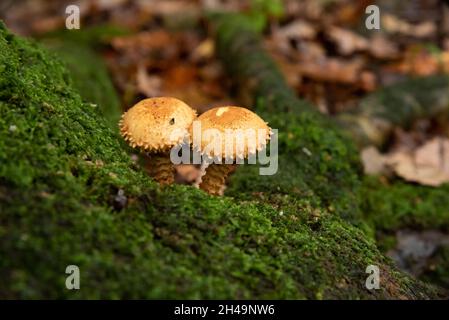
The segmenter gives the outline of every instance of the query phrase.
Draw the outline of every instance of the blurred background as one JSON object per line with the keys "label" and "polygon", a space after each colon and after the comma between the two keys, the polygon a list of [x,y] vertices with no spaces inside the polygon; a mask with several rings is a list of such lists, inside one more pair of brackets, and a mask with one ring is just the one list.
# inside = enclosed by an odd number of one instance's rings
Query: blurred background
{"label": "blurred background", "polygon": [[[391,84],[411,76],[425,76],[449,71],[449,10],[442,0],[414,0],[410,1],[390,0],[373,1],[361,0],[270,0],[230,0],[226,1],[214,0],[193,1],[181,0],[158,1],[154,0],[107,0],[57,1],[31,0],[26,1],[2,0],[0,6],[0,18],[17,34],[38,37],[47,36],[56,30],[64,29],[66,17],[65,8],[73,3],[80,8],[81,20],[81,31],[90,32],[91,40],[96,42],[98,51],[106,61],[114,83],[125,105],[129,105],[141,96],[152,96],[170,93],[190,101],[203,110],[213,103],[233,101],[228,95],[228,88],[218,62],[214,58],[214,46],[204,17],[210,11],[233,11],[248,12],[266,20],[264,32],[266,45],[281,67],[287,80],[300,96],[310,100],[324,113],[334,114],[355,106],[358,98],[380,86]],[[381,30],[367,30],[365,26],[367,15],[364,10],[371,4],[377,4],[381,11]],[[80,32],[72,30],[63,35],[67,38],[79,36]]]}

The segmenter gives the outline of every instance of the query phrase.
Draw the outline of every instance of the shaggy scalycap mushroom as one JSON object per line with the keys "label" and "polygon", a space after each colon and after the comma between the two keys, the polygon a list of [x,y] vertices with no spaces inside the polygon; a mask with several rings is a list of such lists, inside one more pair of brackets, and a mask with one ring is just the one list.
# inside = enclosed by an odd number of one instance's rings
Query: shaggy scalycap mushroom
{"label": "shaggy scalycap mushroom", "polygon": [[[231,160],[242,159],[247,158],[251,155],[256,153],[264,148],[270,138],[272,132],[267,123],[256,114],[248,109],[234,106],[226,106],[211,109],[199,116],[197,120],[201,125],[201,140],[193,139],[193,148],[210,159],[222,157],[222,164],[212,164],[208,166],[202,180],[199,185],[200,188],[212,194],[221,195],[224,190],[226,180],[229,173],[233,171],[235,164],[225,164],[226,159]],[[228,139],[229,130],[233,130],[240,131],[243,143],[239,149],[237,146],[237,139]],[[209,147],[217,143],[222,143],[217,148],[221,150],[220,154],[215,154],[215,148]],[[204,134],[210,129],[215,129],[215,135],[208,135]],[[250,137],[250,132],[252,130],[253,135]],[[219,134],[219,139],[215,136]]]}
{"label": "shaggy scalycap mushroom", "polygon": [[175,146],[179,145],[188,139],[188,130],[192,123],[196,117],[196,112],[182,101],[175,98],[168,97],[146,98],[135,105],[123,114],[119,123],[120,131],[125,140],[134,148],[139,148],[147,152],[152,160],[150,174],[159,182],[163,184],[171,184],[174,180],[174,169],[169,157],[170,150]]}

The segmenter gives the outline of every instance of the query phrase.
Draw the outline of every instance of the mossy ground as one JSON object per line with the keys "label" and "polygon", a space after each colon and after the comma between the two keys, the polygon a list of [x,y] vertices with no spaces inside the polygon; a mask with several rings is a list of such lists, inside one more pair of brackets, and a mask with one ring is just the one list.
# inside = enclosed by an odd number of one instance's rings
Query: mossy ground
{"label": "mossy ground", "polygon": [[449,288],[449,246],[442,246],[434,253],[424,273],[419,277],[424,281],[435,283],[445,288]]}
{"label": "mossy ground", "polygon": [[378,230],[389,232],[396,230],[409,228],[418,229],[439,229],[445,231],[449,231],[449,185],[447,184],[438,188],[415,185],[399,181],[395,181],[391,183],[382,182],[383,180],[375,176],[365,177],[361,193],[361,197],[363,201],[361,205],[364,216],[364,220],[368,222]]}
{"label": "mossy ground", "polygon": [[[303,144],[289,138],[290,134],[301,136],[312,134],[305,146],[325,163],[313,164],[301,155],[291,159],[291,170],[303,166],[303,172],[282,171],[283,177],[307,174],[314,179],[307,183],[304,178],[297,193],[291,184],[269,185],[257,175],[245,180],[248,186],[235,182],[236,198],[210,196],[192,187],[176,185],[161,189],[131,161],[115,132],[97,109],[82,99],[74,87],[70,75],[58,59],[35,44],[10,34],[2,24],[0,30],[0,229],[0,297],[5,298],[313,298],[429,298],[438,296],[440,291],[400,273],[377,249],[373,239],[352,224],[341,218],[351,205],[348,200],[353,196],[348,190],[356,180],[350,164],[335,161],[354,157],[340,140],[332,140],[333,134],[325,135],[326,129],[314,127],[314,116],[298,116],[280,139],[287,150],[283,155],[293,155]],[[81,273],[81,290],[70,291],[65,288],[65,267],[71,264],[79,265]],[[381,290],[365,290],[365,270],[368,264],[377,264],[381,270]],[[271,200],[248,196],[262,189]],[[326,148],[318,150],[310,143],[322,139]],[[335,192],[324,186],[330,182],[343,187]],[[334,199],[339,202],[336,210],[331,207]],[[288,166],[290,160],[285,156],[282,164]],[[286,120],[272,118],[273,123]],[[305,124],[300,128],[295,127],[295,123]]]}

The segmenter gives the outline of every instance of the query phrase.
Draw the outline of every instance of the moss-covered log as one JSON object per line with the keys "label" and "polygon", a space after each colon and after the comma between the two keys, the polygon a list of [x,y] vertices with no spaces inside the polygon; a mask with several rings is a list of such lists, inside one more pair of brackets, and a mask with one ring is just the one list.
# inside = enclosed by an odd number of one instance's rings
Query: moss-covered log
{"label": "moss-covered log", "polygon": [[39,37],[39,41],[51,50],[55,52],[63,61],[70,73],[74,88],[79,92],[84,101],[96,104],[113,129],[117,130],[117,123],[121,114],[119,106],[120,102],[116,91],[111,80],[105,63],[95,50],[101,50],[109,40],[115,36],[127,34],[127,30],[106,25],[84,28],[79,32],[73,32],[70,30],[63,30],[49,33]]}
{"label": "moss-covered log", "polygon": [[337,120],[340,126],[351,133],[352,137],[359,147],[374,145],[378,147],[382,147],[391,135],[392,131],[395,126],[406,127],[410,125],[416,120],[422,118],[429,118],[444,114],[449,114],[449,76],[445,75],[436,75],[433,76],[413,78],[381,89],[371,94],[360,102],[355,110],[338,115]]}
{"label": "moss-covered log", "polygon": [[[281,134],[285,150],[292,155],[303,147],[310,148],[312,159],[319,159],[321,163],[302,162],[306,157],[283,162],[293,179],[267,189],[273,201],[268,204],[262,196],[256,198],[248,196],[268,185],[258,176],[250,176],[240,194],[233,188],[238,199],[214,197],[194,188],[177,185],[161,189],[131,161],[117,136],[95,107],[84,102],[74,88],[69,74],[57,58],[35,44],[12,35],[0,24],[0,280],[0,297],[5,298],[336,298],[438,298],[441,292],[400,272],[378,251],[374,242],[361,231],[332,212],[332,200],[338,201],[338,211],[343,214],[352,207],[350,187],[357,182],[352,166],[355,154],[347,148],[340,135],[328,128],[317,126],[318,118],[313,114],[295,114],[293,122],[270,117],[288,130]],[[381,272],[381,290],[368,291],[365,287],[365,269],[370,264],[379,265]],[[65,288],[66,267],[73,264],[79,266],[81,273],[81,290],[70,291]],[[333,192],[325,185],[331,183],[342,188]],[[302,180],[301,175],[306,173],[314,180]],[[320,139],[325,148],[313,147]],[[309,138],[290,139],[290,135]],[[323,186],[321,191],[313,182]]]}
{"label": "moss-covered log", "polygon": [[97,56],[90,47],[78,42],[72,41],[54,39],[50,41],[48,40],[44,43],[53,51],[55,51],[65,64],[70,72],[74,87],[81,95],[84,101],[92,103],[97,105],[93,107],[100,107],[102,113],[112,127],[115,129],[117,128],[117,123],[120,117],[119,99],[111,81],[105,64],[101,57]]}

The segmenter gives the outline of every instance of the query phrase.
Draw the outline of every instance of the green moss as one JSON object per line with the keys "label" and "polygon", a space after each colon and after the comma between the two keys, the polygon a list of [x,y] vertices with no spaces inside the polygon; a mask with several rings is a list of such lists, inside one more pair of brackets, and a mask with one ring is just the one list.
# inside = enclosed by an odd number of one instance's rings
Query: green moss
{"label": "green moss", "polygon": [[[377,244],[381,252],[386,252],[396,246],[396,238],[395,234],[397,230],[408,229],[420,230],[431,229],[439,229],[447,232],[449,228],[449,184],[436,188],[409,184],[402,181],[394,181],[389,184],[385,184],[377,176],[366,176],[360,191],[361,208],[364,215],[363,220],[375,231]],[[442,249],[436,253],[424,275],[420,276],[420,279],[448,288],[448,269],[447,252]]]}
{"label": "green moss", "polygon": [[435,283],[445,288],[449,288],[449,246],[442,246],[434,253],[431,259],[428,264],[427,269],[420,275],[420,279],[430,282]]}
{"label": "green moss", "polygon": [[67,41],[59,42],[46,43],[50,48],[56,52],[66,65],[70,72],[74,87],[85,101],[93,103],[100,107],[102,113],[112,127],[117,129],[117,124],[120,117],[120,104],[118,96],[111,81],[105,64],[102,59],[95,54],[90,48],[77,43]]}
{"label": "green moss", "polygon": [[438,188],[414,185],[399,181],[387,185],[383,184],[379,178],[374,176],[369,176],[364,179],[363,187],[361,190],[361,199],[363,199],[361,206],[365,217],[364,219],[373,225],[378,231],[392,231],[407,228],[421,229],[438,228],[444,230],[449,230],[449,184]]}
{"label": "green moss", "polygon": [[[326,197],[311,197],[307,199],[271,192],[269,204],[265,201],[213,197],[191,187],[177,185],[162,189],[130,161],[118,138],[98,111],[80,97],[72,85],[70,76],[60,62],[37,45],[10,34],[4,26],[0,25],[0,173],[0,297],[5,298],[361,298],[421,298],[438,297],[438,291],[397,271],[377,249],[373,241],[320,203]],[[379,264],[384,280],[380,290],[367,291],[364,286],[367,264]],[[81,289],[76,291],[65,290],[65,267],[71,264],[79,265],[81,273]],[[128,201],[117,198],[120,189]],[[315,168],[327,176],[327,168]]]}
{"label": "green moss", "polygon": [[[343,128],[351,133],[353,139],[361,148],[370,145],[375,145],[379,147],[383,147],[391,135],[391,131],[395,126],[404,127],[408,127],[415,121],[420,118],[433,118],[437,117],[441,118],[442,114],[447,114],[449,109],[449,76],[445,75],[434,75],[432,76],[412,78],[393,85],[382,88],[369,95],[361,100],[357,108],[353,110],[339,114],[336,119]],[[367,123],[378,124],[367,129],[366,127]]]}
{"label": "green moss", "polygon": [[384,253],[388,252],[390,250],[395,248],[397,244],[397,239],[395,234],[387,233],[385,233],[381,231],[376,234],[377,238],[376,239],[377,245],[380,251]]}
{"label": "green moss", "polygon": [[108,42],[114,37],[130,34],[128,29],[111,25],[99,25],[95,26],[84,27],[78,30],[70,30],[64,29],[44,34],[38,37],[39,41],[58,55],[65,64],[70,73],[70,77],[74,88],[79,92],[84,101],[96,104],[113,129],[117,129],[117,123],[120,117],[120,101],[108,72],[106,65],[103,60],[95,51],[95,49],[103,49]]}
{"label": "green moss", "polygon": [[434,76],[413,78],[379,90],[362,100],[356,112],[364,115],[368,117],[388,119],[391,123],[401,126],[406,126],[411,124],[413,120],[422,117],[429,117],[447,109],[449,105],[449,96],[448,92],[449,86],[449,77],[446,75],[438,75]]}
{"label": "green moss", "polygon": [[237,197],[251,197],[254,192],[295,194],[300,198],[306,197],[328,208],[345,219],[355,223],[360,220],[360,216],[355,195],[352,190],[357,190],[359,182],[358,177],[359,164],[357,152],[335,131],[329,130],[330,126],[321,121],[314,115],[310,113],[304,113],[299,115],[271,116],[267,113],[263,118],[271,120],[270,125],[274,128],[279,128],[279,161],[277,173],[271,176],[259,175],[257,166],[246,166],[237,172],[231,179],[227,194]]}

